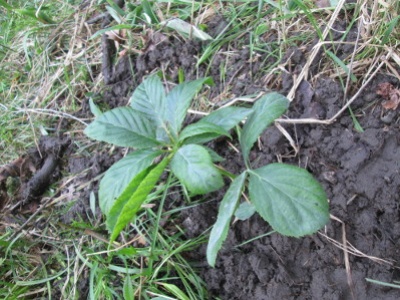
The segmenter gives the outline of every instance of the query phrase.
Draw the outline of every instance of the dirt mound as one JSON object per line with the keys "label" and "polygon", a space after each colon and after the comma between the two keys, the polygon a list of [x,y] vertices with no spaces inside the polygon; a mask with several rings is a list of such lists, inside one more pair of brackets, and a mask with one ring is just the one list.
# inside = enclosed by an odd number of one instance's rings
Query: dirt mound
{"label": "dirt mound", "polygon": [[[399,236],[400,232],[399,197],[400,178],[399,173],[400,149],[400,140],[399,125],[395,122],[388,124],[380,120],[381,110],[379,105],[365,110],[365,115],[359,120],[365,132],[356,132],[351,117],[345,114],[331,126],[307,125],[287,126],[288,130],[296,137],[301,150],[297,158],[287,158],[291,150],[289,144],[275,128],[268,129],[261,139],[264,147],[260,150],[255,149],[251,155],[260,160],[260,165],[276,160],[276,156],[283,157],[284,161],[299,165],[306,168],[316,176],[323,185],[330,200],[331,214],[344,221],[347,241],[357,249],[367,255],[399,261]],[[318,234],[300,239],[283,237],[275,233],[238,247],[241,243],[272,230],[267,223],[254,215],[250,220],[236,223],[229,234],[228,241],[218,259],[216,268],[203,268],[202,273],[212,295],[227,299],[352,299],[351,293],[354,293],[356,299],[399,299],[400,291],[380,287],[366,282],[365,278],[371,278],[388,282],[399,280],[400,276],[399,269],[389,263],[377,262],[372,258],[350,255],[351,279],[353,283],[349,287],[343,252],[323,236]],[[338,85],[329,79],[323,79],[316,83],[313,100],[328,111],[337,111],[338,101],[341,95],[336,93]],[[188,211],[185,224],[204,224],[187,227],[191,236],[200,234],[215,221],[210,216],[216,216],[216,207],[205,206]],[[331,238],[341,242],[343,237],[341,222],[332,221],[327,226],[324,233]],[[366,104],[368,100],[374,97],[377,85],[388,78],[383,77],[373,82],[357,101]],[[300,117],[291,107],[287,115]],[[299,99],[308,95],[297,95]],[[199,252],[204,255],[205,247]]]}

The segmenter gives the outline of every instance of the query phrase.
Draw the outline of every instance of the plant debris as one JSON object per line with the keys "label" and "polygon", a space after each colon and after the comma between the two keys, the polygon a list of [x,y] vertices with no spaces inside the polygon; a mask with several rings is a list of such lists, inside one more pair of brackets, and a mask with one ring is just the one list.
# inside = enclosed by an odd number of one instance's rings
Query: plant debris
{"label": "plant debris", "polygon": [[382,102],[382,107],[387,110],[391,109],[392,110],[396,110],[400,103],[400,89],[394,87],[391,83],[387,82],[386,82],[379,84],[376,93],[386,100]]}

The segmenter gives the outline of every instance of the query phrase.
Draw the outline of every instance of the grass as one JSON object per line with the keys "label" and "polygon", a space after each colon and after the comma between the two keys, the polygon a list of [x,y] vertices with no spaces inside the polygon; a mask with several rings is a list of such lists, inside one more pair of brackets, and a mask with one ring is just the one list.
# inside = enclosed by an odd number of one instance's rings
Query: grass
{"label": "grass", "polygon": [[[102,227],[94,217],[86,221],[75,222],[71,225],[54,224],[56,217],[53,213],[47,216],[42,215],[43,228],[30,229],[10,238],[13,230],[9,230],[1,237],[2,255],[0,279],[5,283],[0,289],[1,299],[16,299],[20,297],[47,295],[48,298],[81,299],[88,295],[89,299],[150,299],[155,295],[182,295],[188,299],[206,299],[206,294],[201,280],[182,254],[195,248],[204,241],[205,236],[184,242],[182,229],[176,224],[178,211],[173,212],[160,209],[156,214],[150,209],[146,209],[137,219],[125,236],[126,242],[109,247],[106,235],[99,233],[98,226]],[[160,197],[161,189],[150,198],[149,202],[155,201]],[[18,228],[18,223],[13,226]]]}
{"label": "grass", "polygon": [[[75,117],[88,97],[101,94],[104,88],[100,74],[101,64],[100,38],[93,35],[101,29],[99,24],[87,26],[84,21],[105,11],[107,5],[113,17],[113,25],[128,27],[126,43],[132,56],[141,53],[149,29],[182,38],[179,31],[166,28],[159,24],[176,16],[207,31],[207,23],[218,15],[226,21],[213,41],[205,43],[197,58],[197,73],[205,69],[204,76],[210,74],[215,60],[224,57],[218,67],[222,90],[211,100],[206,92],[193,108],[201,112],[210,111],[216,104],[242,96],[233,93],[230,66],[243,49],[248,49],[248,65],[260,63],[261,67],[255,72],[237,74],[265,83],[265,89],[282,89],[281,73],[294,73],[290,60],[285,55],[292,46],[303,50],[308,60],[313,47],[321,47],[323,54],[319,63],[323,67],[307,81],[312,82],[322,75],[342,80],[343,91],[353,92],[362,86],[366,78],[373,73],[382,56],[388,57],[382,70],[400,80],[396,66],[399,62],[399,21],[400,2],[393,0],[381,1],[371,0],[341,7],[340,17],[345,27],[319,41],[336,8],[316,8],[311,1],[272,1],[144,1],[132,3],[123,11],[109,5],[109,1],[88,1],[88,6],[79,8],[81,1],[48,0],[39,2],[12,1],[13,7],[22,9],[33,8],[36,13],[42,3],[43,12],[55,20],[55,25],[13,9],[8,10],[0,6],[0,165],[4,165],[23,155],[28,149],[36,146],[41,135],[64,135],[72,138],[77,155],[89,155],[92,146],[82,138],[83,123],[90,120]],[[65,174],[64,178],[53,186],[56,193],[35,217],[20,231],[27,217],[24,213],[9,214],[4,212],[0,224],[0,299],[50,298],[79,299],[86,291],[90,299],[129,299],[133,295],[139,299],[207,299],[204,284],[183,254],[205,241],[205,236],[192,240],[186,240],[178,218],[179,212],[173,207],[164,206],[164,210],[147,208],[132,224],[124,237],[127,242],[109,247],[102,219],[92,214],[88,220],[65,226],[60,220],[75,200],[56,196],[67,187],[66,181],[74,182],[78,174]],[[354,25],[359,25],[358,39],[348,38]],[[351,111],[355,126],[362,111]],[[150,201],[157,204],[162,194],[158,192]],[[352,46],[352,51],[343,53],[341,49],[346,45]],[[65,118],[71,124],[66,127],[60,125]]]}

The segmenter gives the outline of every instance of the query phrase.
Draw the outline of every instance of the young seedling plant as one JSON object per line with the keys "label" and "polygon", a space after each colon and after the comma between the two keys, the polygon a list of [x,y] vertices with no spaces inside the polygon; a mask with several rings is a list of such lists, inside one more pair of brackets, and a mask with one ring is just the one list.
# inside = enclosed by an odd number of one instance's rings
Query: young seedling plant
{"label": "young seedling plant", "polygon": [[[314,233],[328,222],[329,216],[327,197],[321,185],[304,169],[291,165],[280,163],[272,163],[257,169],[253,169],[249,160],[250,150],[262,132],[288,109],[289,102],[287,98],[275,92],[268,94],[257,100],[251,109],[231,106],[216,110],[198,121],[183,128],[183,123],[193,97],[209,79],[205,78],[183,83],[176,86],[167,94],[158,75],[151,75],[139,85],[130,98],[130,106],[117,108],[103,113],[91,102],[91,106],[96,118],[85,130],[85,134],[93,139],[124,147],[131,147],[135,150],[113,165],[105,174],[100,183],[99,192],[99,202],[101,210],[106,217],[106,224],[112,242],[139,211],[147,196],[154,188],[165,170],[173,173],[190,195],[200,195],[219,190],[224,184],[222,174],[229,176],[232,181],[220,204],[217,220],[211,231],[207,251],[207,259],[211,267],[215,265],[217,254],[226,238],[231,220],[237,209],[243,192],[247,190],[251,204],[261,217],[269,223],[276,232],[287,236],[298,237]],[[246,169],[239,175],[230,174],[215,165],[221,157],[203,144],[221,136],[231,137],[230,132],[235,126],[238,130],[239,142]],[[246,123],[240,131],[238,124],[244,119]]]}

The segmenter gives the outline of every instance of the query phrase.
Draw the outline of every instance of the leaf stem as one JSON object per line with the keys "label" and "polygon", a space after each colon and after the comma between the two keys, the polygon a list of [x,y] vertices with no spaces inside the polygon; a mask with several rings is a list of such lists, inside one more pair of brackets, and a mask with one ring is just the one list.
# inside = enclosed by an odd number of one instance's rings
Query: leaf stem
{"label": "leaf stem", "polygon": [[219,170],[221,174],[227,177],[228,177],[233,180],[238,176],[226,170],[222,167],[218,165],[215,165],[215,167]]}

